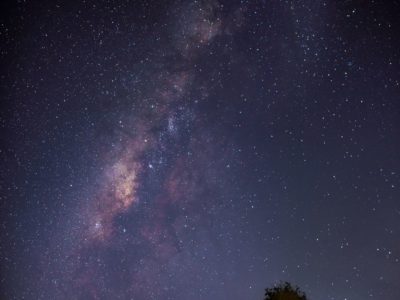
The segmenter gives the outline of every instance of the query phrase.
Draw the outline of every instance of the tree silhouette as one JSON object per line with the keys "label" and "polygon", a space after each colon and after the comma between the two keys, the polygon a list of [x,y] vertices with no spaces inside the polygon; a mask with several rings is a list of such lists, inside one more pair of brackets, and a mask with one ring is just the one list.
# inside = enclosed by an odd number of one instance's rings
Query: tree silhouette
{"label": "tree silhouette", "polygon": [[272,288],[267,288],[265,291],[265,296],[264,300],[307,300],[305,293],[301,292],[298,287],[293,287],[290,283],[286,282],[284,282],[277,286]]}

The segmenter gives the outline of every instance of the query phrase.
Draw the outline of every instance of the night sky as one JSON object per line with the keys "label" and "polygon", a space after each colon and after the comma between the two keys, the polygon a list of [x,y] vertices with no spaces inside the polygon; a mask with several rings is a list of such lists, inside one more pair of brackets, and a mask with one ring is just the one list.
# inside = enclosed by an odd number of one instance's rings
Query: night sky
{"label": "night sky", "polygon": [[0,25],[1,88],[0,249],[0,299],[166,299],[187,300],[210,299],[263,299],[264,289],[284,280],[300,286],[311,300],[331,300],[400,299],[400,112],[399,24],[400,6],[399,1],[271,1],[206,0],[202,1],[136,1],[2,1]]}

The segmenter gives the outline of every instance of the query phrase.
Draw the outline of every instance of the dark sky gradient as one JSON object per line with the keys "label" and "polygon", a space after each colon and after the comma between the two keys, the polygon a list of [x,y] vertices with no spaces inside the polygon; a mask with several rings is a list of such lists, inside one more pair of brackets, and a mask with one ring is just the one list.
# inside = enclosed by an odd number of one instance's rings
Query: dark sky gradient
{"label": "dark sky gradient", "polygon": [[299,285],[312,300],[331,300],[400,299],[400,137],[399,1],[228,1],[195,1],[16,1],[2,2],[0,29],[1,60],[0,277],[0,299],[172,299],[181,300],[214,299],[262,299],[264,289],[284,279]]}

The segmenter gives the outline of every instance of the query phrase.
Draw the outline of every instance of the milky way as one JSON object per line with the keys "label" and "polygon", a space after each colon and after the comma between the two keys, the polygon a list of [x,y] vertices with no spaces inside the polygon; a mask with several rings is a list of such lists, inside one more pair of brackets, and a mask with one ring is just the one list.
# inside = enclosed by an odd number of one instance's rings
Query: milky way
{"label": "milky way", "polygon": [[398,20],[398,5],[344,1],[203,1],[88,1],[77,4],[45,1],[39,4],[21,2],[4,4],[0,25],[1,51],[1,95],[4,103],[0,118],[2,129],[0,185],[1,196],[0,299],[262,299],[264,289],[286,280],[300,286],[311,300],[399,299],[400,257],[400,158]]}
{"label": "milky way", "polygon": [[[224,166],[213,157],[218,150],[221,161],[231,155],[225,141],[215,137],[208,137],[205,122],[196,113],[196,103],[206,96],[192,99],[193,87],[196,77],[195,63],[202,52],[206,51],[216,37],[230,33],[241,26],[227,23],[242,13],[240,8],[224,17],[220,16],[221,6],[215,2],[199,2],[172,7],[179,11],[179,21],[172,20],[173,36],[169,51],[175,56],[173,65],[169,66],[161,60],[157,66],[157,70],[151,72],[143,79],[152,81],[154,88],[147,90],[138,98],[131,99],[141,107],[123,116],[124,120],[117,121],[121,127],[115,130],[119,138],[103,159],[97,188],[87,196],[87,200],[79,204],[73,212],[76,218],[71,224],[75,229],[66,228],[62,236],[72,236],[72,245],[60,247],[57,240],[53,255],[59,255],[63,258],[54,264],[48,262],[47,251],[44,259],[46,278],[50,278],[54,271],[68,265],[68,269],[61,275],[63,279],[54,283],[55,287],[53,297],[103,298],[128,297],[147,299],[167,296],[173,298],[182,285],[191,284],[199,274],[198,266],[186,257],[188,250],[204,247],[209,243],[208,239],[197,241],[192,237],[197,235],[199,226],[206,236],[213,230],[206,224],[219,205],[211,196],[225,180],[217,178],[218,168]],[[114,251],[120,252],[122,270],[114,270],[119,275],[105,273],[104,267],[108,267],[107,256]],[[174,278],[174,273],[185,272],[188,279],[181,279],[178,284]],[[117,280],[122,288],[109,289],[109,281]],[[205,82],[200,88],[207,91],[213,88]],[[151,195],[145,194],[148,189],[153,191]],[[185,265],[185,270],[180,270],[180,264]],[[207,166],[211,160],[213,166]],[[44,290],[49,290],[45,283]]]}

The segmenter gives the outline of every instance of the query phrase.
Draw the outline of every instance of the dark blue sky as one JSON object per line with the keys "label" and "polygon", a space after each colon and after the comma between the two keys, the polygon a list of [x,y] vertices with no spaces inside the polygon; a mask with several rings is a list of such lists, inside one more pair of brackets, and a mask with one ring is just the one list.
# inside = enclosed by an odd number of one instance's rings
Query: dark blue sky
{"label": "dark blue sky", "polygon": [[398,1],[203,1],[85,1],[75,3],[56,1],[28,2],[20,1],[1,4],[0,36],[1,52],[1,114],[0,299],[262,299],[265,288],[286,280],[298,285],[313,300],[400,299],[400,201],[399,6]]}

